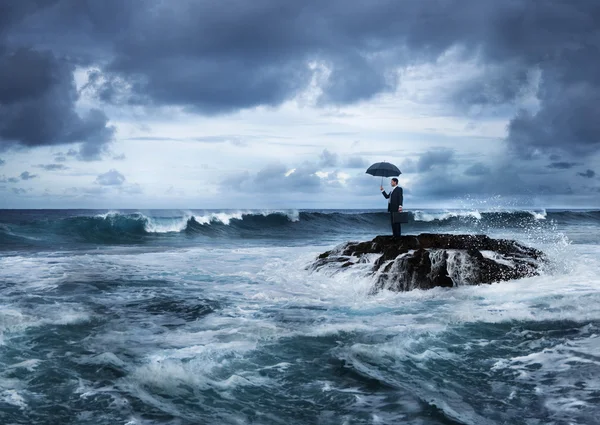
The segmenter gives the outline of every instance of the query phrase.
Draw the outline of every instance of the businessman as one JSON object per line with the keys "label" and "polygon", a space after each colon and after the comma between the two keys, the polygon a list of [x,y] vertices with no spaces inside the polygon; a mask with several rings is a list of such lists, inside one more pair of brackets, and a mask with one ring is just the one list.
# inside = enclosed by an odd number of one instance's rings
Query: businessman
{"label": "businessman", "polygon": [[403,192],[402,188],[398,186],[398,178],[392,178],[391,181],[392,190],[388,193],[386,193],[382,185],[380,189],[383,195],[388,201],[388,212],[390,212],[390,217],[392,228],[393,236],[397,237],[401,236],[401,223],[394,223],[393,218],[393,212],[402,212],[403,196]]}

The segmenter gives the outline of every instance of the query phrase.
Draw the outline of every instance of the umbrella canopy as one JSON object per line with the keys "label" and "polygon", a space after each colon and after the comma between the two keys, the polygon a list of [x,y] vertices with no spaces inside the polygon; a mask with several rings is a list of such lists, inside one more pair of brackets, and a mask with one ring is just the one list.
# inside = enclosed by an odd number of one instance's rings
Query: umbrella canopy
{"label": "umbrella canopy", "polygon": [[390,163],[384,162],[380,162],[372,165],[366,170],[366,173],[374,176],[389,177],[394,176],[398,176],[402,173],[396,166]]}

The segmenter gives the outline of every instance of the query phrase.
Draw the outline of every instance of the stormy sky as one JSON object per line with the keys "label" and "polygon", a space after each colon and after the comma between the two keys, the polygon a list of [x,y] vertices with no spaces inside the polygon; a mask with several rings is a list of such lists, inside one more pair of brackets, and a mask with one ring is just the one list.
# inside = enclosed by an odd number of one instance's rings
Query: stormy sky
{"label": "stormy sky", "polygon": [[531,207],[599,207],[600,197],[600,2],[593,0],[375,0],[371,1],[189,0],[0,0],[0,208],[382,208],[378,179],[363,173],[372,162],[387,161],[399,165],[406,207],[460,208]]}

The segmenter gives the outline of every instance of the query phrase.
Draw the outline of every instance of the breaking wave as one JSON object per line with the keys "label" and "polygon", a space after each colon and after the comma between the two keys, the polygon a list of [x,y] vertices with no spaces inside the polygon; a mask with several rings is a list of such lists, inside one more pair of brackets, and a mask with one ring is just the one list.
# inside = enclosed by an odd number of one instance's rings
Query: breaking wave
{"label": "breaking wave", "polygon": [[[380,232],[389,227],[389,214],[384,212],[364,211],[302,211],[266,210],[262,211],[187,211],[166,215],[154,211],[150,213],[111,211],[100,214],[80,214],[69,217],[48,217],[29,221],[19,220],[0,222],[0,242],[7,245],[28,244],[49,240],[53,236],[81,242],[98,243],[141,243],[157,238],[190,237],[196,236],[242,238],[294,238],[313,237],[320,234],[337,234],[360,231],[369,232]],[[550,225],[554,223],[563,224],[600,223],[600,210],[577,211],[515,210],[510,211],[446,210],[415,210],[409,212],[409,222],[402,227],[404,232],[445,231],[459,230],[463,231],[484,232],[494,229],[520,229]]]}

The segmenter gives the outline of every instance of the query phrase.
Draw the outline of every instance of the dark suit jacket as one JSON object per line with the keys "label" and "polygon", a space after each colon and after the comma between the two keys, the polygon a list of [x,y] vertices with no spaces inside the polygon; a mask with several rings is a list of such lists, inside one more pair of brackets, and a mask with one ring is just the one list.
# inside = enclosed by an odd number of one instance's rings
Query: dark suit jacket
{"label": "dark suit jacket", "polygon": [[396,188],[388,194],[384,191],[382,192],[383,196],[387,199],[391,197],[391,199],[388,205],[388,212],[398,212],[398,208],[403,205],[403,192],[402,187],[396,186]]}

